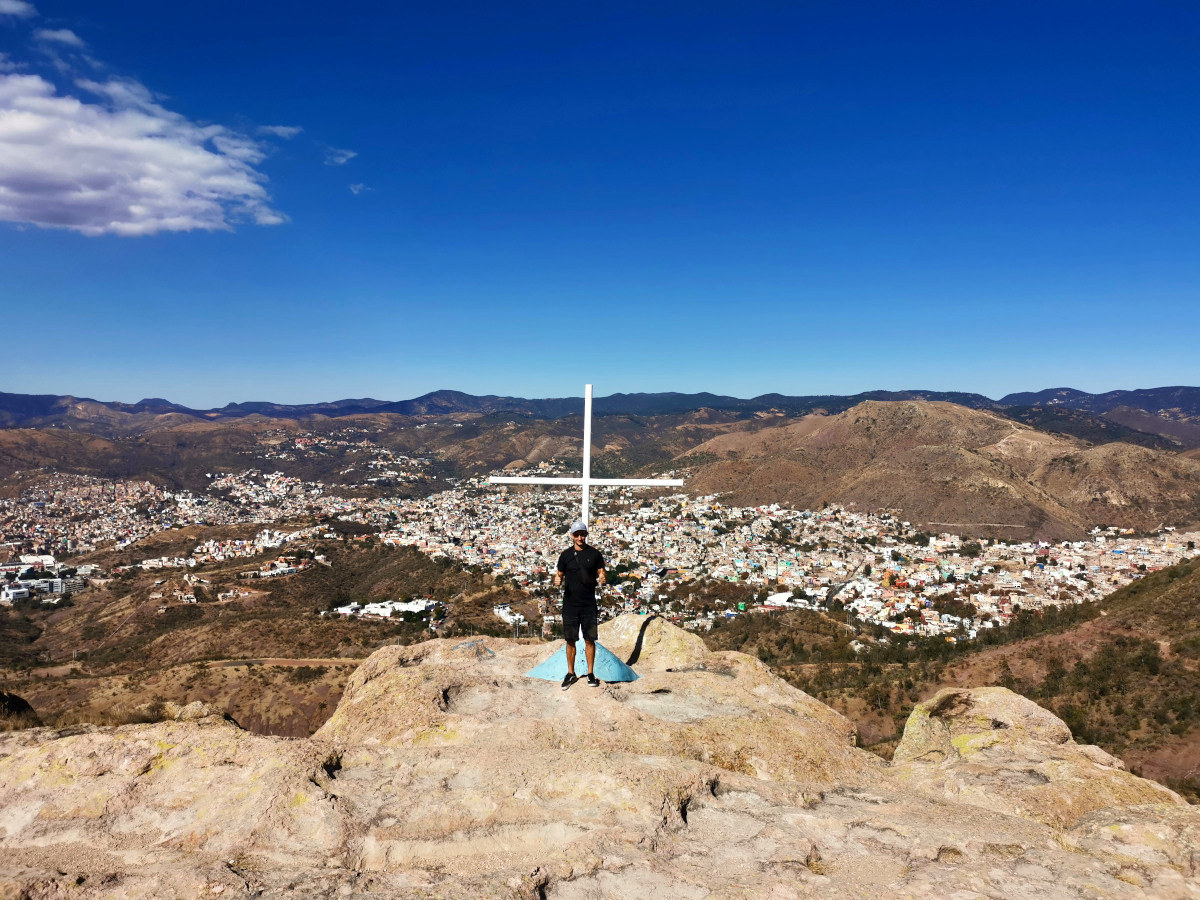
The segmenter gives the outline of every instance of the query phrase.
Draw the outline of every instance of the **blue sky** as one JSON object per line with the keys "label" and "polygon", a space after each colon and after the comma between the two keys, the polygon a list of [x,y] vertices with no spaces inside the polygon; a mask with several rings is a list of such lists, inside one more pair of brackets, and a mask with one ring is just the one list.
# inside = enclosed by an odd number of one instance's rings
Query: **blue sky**
{"label": "blue sky", "polygon": [[399,400],[439,388],[528,396],[577,395],[586,380],[600,393],[659,390],[807,394],[918,387],[1000,394],[1067,384],[1090,391],[1200,382],[1200,157],[1200,8],[1191,3],[1029,3],[413,4],[212,2],[201,5],[0,0],[0,298],[8,340],[1,390],[128,400],[155,395],[201,407],[248,400],[303,402],[365,396]]}

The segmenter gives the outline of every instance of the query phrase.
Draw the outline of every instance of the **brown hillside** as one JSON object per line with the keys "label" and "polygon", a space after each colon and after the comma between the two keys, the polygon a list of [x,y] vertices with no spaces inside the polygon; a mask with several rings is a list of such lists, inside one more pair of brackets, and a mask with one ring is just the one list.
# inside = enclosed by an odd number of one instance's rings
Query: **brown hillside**
{"label": "brown hillside", "polygon": [[1200,421],[1186,417],[1168,417],[1164,415],[1156,415],[1145,410],[1122,406],[1103,414],[1103,419],[1150,434],[1161,435],[1193,449],[1200,447]]}
{"label": "brown hillside", "polygon": [[[1200,464],[1179,455],[1116,443],[1091,447],[1076,439],[1047,434],[992,413],[941,402],[865,402],[836,416],[812,416],[785,426],[768,426],[756,432],[716,436],[691,450],[691,455],[713,454],[717,461],[700,465],[688,487],[699,493],[723,491],[737,504],[777,503],[810,508],[827,501],[851,503],[865,509],[897,509],[909,518],[926,524],[945,523],[969,532],[1016,538],[1075,536],[1096,522],[1144,529],[1200,521]],[[988,523],[1019,527],[993,528]]]}
{"label": "brown hillside", "polygon": [[[86,722],[109,724],[132,720],[155,702],[189,703],[198,700],[214,705],[252,731],[293,736],[310,734],[330,714],[356,659],[385,644],[425,640],[431,635],[423,621],[369,620],[317,615],[318,610],[351,602],[430,595],[450,606],[443,634],[488,633],[504,629],[491,610],[498,603],[510,603],[532,615],[527,596],[492,579],[441,563],[409,547],[393,548],[346,542],[321,546],[333,565],[313,567],[297,575],[254,585],[236,580],[236,573],[261,561],[241,559],[201,568],[205,601],[183,605],[171,597],[183,584],[175,569],[116,578],[106,588],[83,591],[61,607],[0,608],[0,688],[26,698],[46,722],[64,725]],[[191,534],[190,544],[206,535],[239,533],[236,528],[170,530],[146,543],[157,552]],[[212,603],[223,587],[245,587],[247,597]]]}
{"label": "brown hillside", "polygon": [[55,430],[25,429],[0,429],[0,478],[6,479],[16,471],[46,467],[91,473],[117,456],[116,446],[107,439],[88,434]]}
{"label": "brown hillside", "polygon": [[[468,422],[453,431],[430,426],[417,433],[431,451],[465,471],[474,473],[498,466],[532,465],[558,457],[577,461],[581,455],[582,420],[572,417],[558,420],[530,420],[507,422]],[[746,420],[730,413],[704,409],[690,413],[644,417],[618,415],[599,417],[594,424],[594,474],[629,474],[641,467],[669,463],[674,456],[684,454],[722,430],[755,427],[759,419]]]}

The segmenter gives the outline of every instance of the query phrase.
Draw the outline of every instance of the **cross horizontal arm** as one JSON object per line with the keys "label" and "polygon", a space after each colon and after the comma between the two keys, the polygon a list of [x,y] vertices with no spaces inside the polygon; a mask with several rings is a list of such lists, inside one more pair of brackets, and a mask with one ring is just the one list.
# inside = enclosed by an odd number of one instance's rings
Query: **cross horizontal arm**
{"label": "cross horizontal arm", "polygon": [[551,484],[582,485],[585,480],[581,477],[564,477],[556,478],[550,477],[514,476],[502,477],[489,477],[489,483],[498,484],[520,483],[531,484]]}
{"label": "cross horizontal arm", "polygon": [[[537,484],[582,485],[586,481],[581,477],[563,477],[559,478],[547,477],[517,476],[495,476],[489,478],[489,483],[498,484]],[[682,486],[685,481],[681,479],[610,479],[590,478],[586,480],[589,485],[608,486]]]}
{"label": "cross horizontal arm", "polygon": [[588,480],[590,485],[611,486],[619,486],[623,485],[636,486],[682,486],[685,480],[679,479],[613,479],[591,478]]}

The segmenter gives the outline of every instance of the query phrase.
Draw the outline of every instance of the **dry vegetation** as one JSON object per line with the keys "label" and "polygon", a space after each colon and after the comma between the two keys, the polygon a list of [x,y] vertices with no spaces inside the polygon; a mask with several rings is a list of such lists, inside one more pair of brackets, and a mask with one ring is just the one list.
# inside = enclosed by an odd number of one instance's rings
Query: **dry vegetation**
{"label": "dry vegetation", "polygon": [[[383,644],[421,641],[431,636],[426,622],[414,616],[385,621],[323,616],[319,613],[350,602],[428,596],[447,602],[452,610],[442,634],[505,633],[505,626],[492,614],[492,606],[504,601],[533,612],[524,592],[410,549],[380,546],[369,540],[334,542],[315,548],[329,557],[331,566],[314,565],[301,574],[266,582],[237,581],[236,575],[258,561],[245,559],[196,571],[211,583],[199,589],[205,602],[186,604],[149,598],[151,593],[169,593],[181,576],[173,569],[115,579],[106,590],[84,591],[63,608],[0,610],[0,687],[28,700],[45,721],[57,724],[126,722],[153,716],[157,703],[202,700],[225,712],[249,730],[294,736],[309,734],[329,716],[357,663]],[[218,591],[233,584],[253,593],[250,597],[214,603]]]}

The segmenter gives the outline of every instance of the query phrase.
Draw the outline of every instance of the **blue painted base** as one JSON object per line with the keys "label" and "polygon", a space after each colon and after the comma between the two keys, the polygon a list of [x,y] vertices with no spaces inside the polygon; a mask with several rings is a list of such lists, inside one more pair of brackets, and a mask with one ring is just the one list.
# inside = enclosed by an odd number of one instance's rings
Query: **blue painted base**
{"label": "blue painted base", "polygon": [[[604,682],[628,682],[638,679],[638,675],[627,665],[597,641],[594,665],[594,672],[597,678]],[[565,642],[552,656],[525,674],[529,677],[550,681],[561,681],[567,673],[566,646]],[[575,674],[583,678],[587,673],[587,663],[583,641],[576,643]]]}

